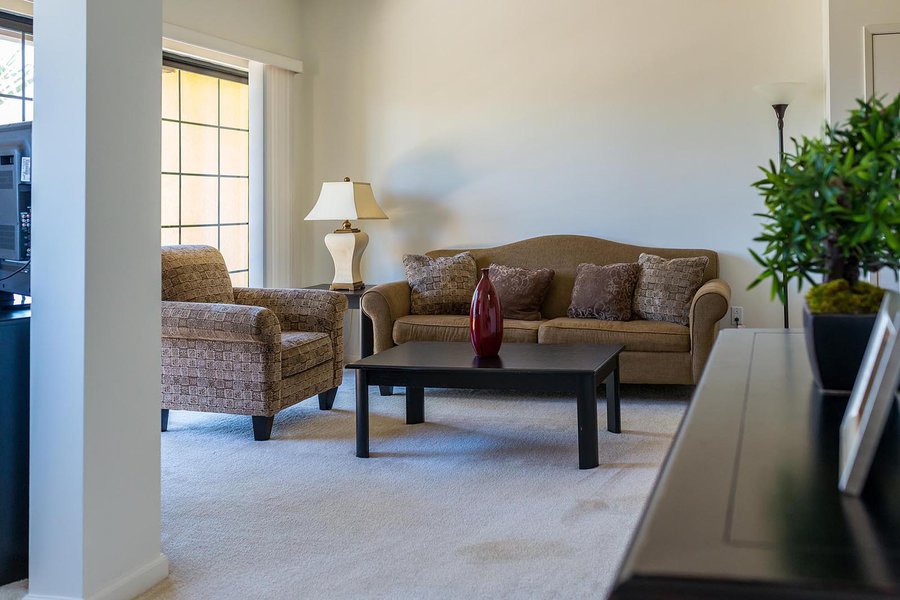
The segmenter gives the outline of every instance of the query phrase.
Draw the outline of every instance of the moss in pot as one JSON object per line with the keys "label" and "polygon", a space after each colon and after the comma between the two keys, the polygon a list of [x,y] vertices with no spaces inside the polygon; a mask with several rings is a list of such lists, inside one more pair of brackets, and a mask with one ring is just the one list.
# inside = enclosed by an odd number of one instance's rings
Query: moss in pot
{"label": "moss in pot", "polygon": [[[860,280],[861,273],[891,269],[897,274],[900,264],[900,95],[887,105],[878,99],[859,101],[846,122],[833,126],[825,125],[822,137],[794,139],[794,151],[786,153],[779,169],[774,163],[763,169],[765,178],[753,184],[764,198],[763,233],[754,240],[763,244],[761,252],[749,251],[764,270],[749,287],[770,280],[773,297],[784,299],[785,287],[794,279],[799,292],[805,283],[812,284],[804,309],[804,328],[815,381],[823,390],[848,391],[853,386],[884,290]],[[825,280],[822,284],[813,279],[816,274]]]}

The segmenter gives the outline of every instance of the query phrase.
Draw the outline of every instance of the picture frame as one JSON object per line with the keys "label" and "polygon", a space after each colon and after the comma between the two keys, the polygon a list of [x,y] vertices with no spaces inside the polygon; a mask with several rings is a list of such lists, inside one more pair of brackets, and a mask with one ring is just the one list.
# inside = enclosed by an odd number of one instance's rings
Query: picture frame
{"label": "picture frame", "polygon": [[900,295],[887,290],[874,324],[864,357],[841,424],[840,433],[839,490],[846,495],[859,496],[864,486],[886,424],[892,404],[896,400],[900,374]]}

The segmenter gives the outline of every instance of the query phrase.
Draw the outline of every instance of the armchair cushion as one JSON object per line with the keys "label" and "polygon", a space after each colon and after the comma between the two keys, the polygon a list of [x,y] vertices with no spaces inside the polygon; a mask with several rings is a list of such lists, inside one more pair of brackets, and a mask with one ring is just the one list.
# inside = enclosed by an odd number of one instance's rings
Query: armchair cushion
{"label": "armchair cushion", "polygon": [[274,313],[268,309],[256,306],[195,302],[179,302],[163,301],[161,305],[162,319],[162,338],[252,342],[276,345],[281,344],[281,329],[278,319]]}
{"label": "armchair cushion", "polygon": [[163,246],[161,250],[162,272],[162,300],[169,301],[223,303],[234,304],[234,296],[230,277],[224,259],[218,250],[209,246],[191,245]]}
{"label": "armchair cushion", "polygon": [[318,365],[332,360],[334,354],[330,336],[325,333],[288,331],[282,333],[282,347],[281,362],[282,376],[286,378],[298,374]]}

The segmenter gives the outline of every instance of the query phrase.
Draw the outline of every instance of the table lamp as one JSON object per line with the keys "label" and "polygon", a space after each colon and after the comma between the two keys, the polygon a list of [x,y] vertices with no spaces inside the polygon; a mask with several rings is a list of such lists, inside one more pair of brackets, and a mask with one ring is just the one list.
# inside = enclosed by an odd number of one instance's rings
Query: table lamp
{"label": "table lamp", "polygon": [[324,182],[316,204],[304,220],[332,220],[343,221],[343,227],[325,236],[325,243],[332,256],[334,264],[334,279],[330,286],[331,290],[357,290],[364,287],[360,271],[360,261],[370,237],[364,232],[352,227],[351,220],[372,219],[384,219],[388,218],[377,203],[369,183],[355,182],[346,177],[343,182]]}

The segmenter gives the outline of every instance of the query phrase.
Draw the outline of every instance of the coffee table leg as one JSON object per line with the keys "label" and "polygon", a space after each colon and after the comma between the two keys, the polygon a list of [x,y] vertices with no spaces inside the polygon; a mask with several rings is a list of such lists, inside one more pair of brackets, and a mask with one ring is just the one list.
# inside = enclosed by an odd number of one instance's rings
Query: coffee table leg
{"label": "coffee table leg", "polygon": [[579,469],[585,469],[596,468],[599,464],[598,435],[597,406],[597,395],[594,377],[589,377],[582,377],[578,384],[577,395],[577,412],[579,456]]}
{"label": "coffee table leg", "polygon": [[608,425],[608,431],[615,433],[621,433],[620,410],[620,373],[617,359],[615,368],[606,380],[607,413]]}
{"label": "coffee table leg", "polygon": [[362,458],[369,458],[369,424],[368,389],[367,376],[364,369],[356,369],[356,456]]}
{"label": "coffee table leg", "polygon": [[418,424],[425,422],[424,407],[424,388],[420,387],[412,387],[406,386],[406,424]]}

